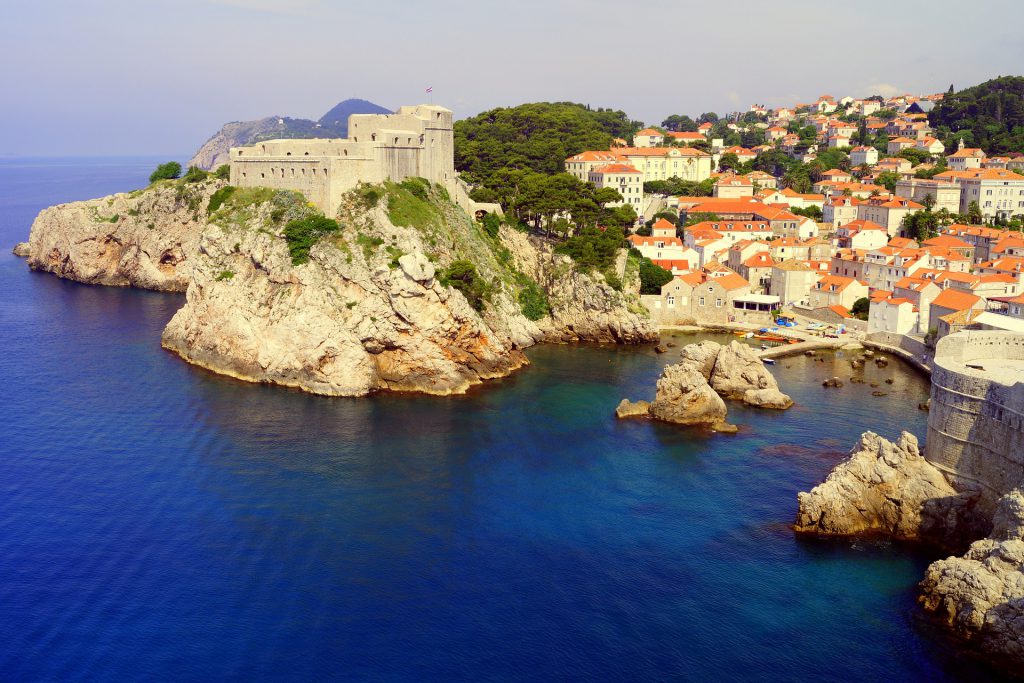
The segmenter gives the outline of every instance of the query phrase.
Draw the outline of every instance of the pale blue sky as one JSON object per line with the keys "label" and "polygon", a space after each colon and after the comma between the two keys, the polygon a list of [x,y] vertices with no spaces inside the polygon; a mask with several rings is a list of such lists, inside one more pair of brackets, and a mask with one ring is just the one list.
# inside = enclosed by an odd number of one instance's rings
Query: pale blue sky
{"label": "pale blue sky", "polygon": [[693,2],[683,0],[464,2],[427,2],[308,0],[88,0],[3,0],[0,9],[0,154],[189,154],[226,121],[278,115],[317,118],[342,98],[361,97],[388,107],[425,100],[424,88],[434,86],[434,100],[464,117],[495,106],[547,100],[569,100],[622,109],[634,117],[655,124],[671,113],[719,112],[757,102],[771,106],[816,98],[820,94],[923,93],[968,86],[999,75],[1024,73],[1023,3],[1018,0],[842,1],[821,0]]}

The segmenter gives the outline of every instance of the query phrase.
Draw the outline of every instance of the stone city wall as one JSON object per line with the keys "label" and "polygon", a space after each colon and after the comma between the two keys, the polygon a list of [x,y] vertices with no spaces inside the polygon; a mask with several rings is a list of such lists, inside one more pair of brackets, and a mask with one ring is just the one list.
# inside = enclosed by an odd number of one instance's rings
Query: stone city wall
{"label": "stone city wall", "polygon": [[[926,458],[944,472],[957,491],[969,489],[981,492],[980,504],[986,512],[992,512],[999,497],[1024,484],[1024,382],[1020,381],[1024,368],[1024,335],[1009,332],[969,331],[946,336],[939,342],[934,359],[930,412],[927,431]],[[968,364],[981,366],[984,370],[968,368]],[[1020,361],[1019,366],[1006,361]]]}

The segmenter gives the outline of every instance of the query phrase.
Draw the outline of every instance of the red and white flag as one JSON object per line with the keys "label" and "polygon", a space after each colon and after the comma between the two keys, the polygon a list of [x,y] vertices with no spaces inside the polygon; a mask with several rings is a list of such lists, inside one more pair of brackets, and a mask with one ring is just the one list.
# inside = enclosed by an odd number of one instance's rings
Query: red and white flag
{"label": "red and white flag", "polygon": [[432,86],[430,87],[428,87],[425,92],[428,93],[432,93],[433,89]]}

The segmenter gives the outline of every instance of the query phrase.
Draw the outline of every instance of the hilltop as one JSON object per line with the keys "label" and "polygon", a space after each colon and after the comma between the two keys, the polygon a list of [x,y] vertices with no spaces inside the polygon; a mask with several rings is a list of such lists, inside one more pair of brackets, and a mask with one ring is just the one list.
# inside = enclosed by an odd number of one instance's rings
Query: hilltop
{"label": "hilltop", "polygon": [[352,114],[388,114],[390,110],[363,99],[347,99],[337,104],[316,121],[308,119],[285,117],[274,115],[255,120],[230,122],[226,124],[197,151],[188,164],[206,170],[212,170],[227,161],[228,152],[231,147],[248,145],[262,140],[288,138],[342,138],[347,136],[348,117]]}
{"label": "hilltop", "polygon": [[966,146],[983,148],[990,155],[1017,152],[1024,152],[1024,76],[1007,76],[994,79],[945,96],[929,114],[929,121],[950,148],[955,148],[953,144],[956,139],[963,138]]}

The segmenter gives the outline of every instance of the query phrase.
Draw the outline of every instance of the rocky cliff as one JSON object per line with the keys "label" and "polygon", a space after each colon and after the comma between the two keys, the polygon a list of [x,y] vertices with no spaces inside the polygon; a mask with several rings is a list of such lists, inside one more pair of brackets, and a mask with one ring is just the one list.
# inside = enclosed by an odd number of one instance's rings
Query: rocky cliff
{"label": "rocky cliff", "polygon": [[[543,242],[507,228],[495,236],[451,203],[445,190],[420,179],[363,187],[348,196],[330,233],[313,237],[288,231],[319,213],[297,193],[262,188],[238,189],[210,179],[201,182],[163,181],[139,192],[54,207],[39,214],[26,247],[30,266],[83,282],[187,292],[186,303],[164,330],[163,344],[190,362],[237,378],[291,386],[326,395],[360,395],[377,390],[419,391],[438,394],[458,393],[483,380],[506,375],[527,363],[521,350],[540,341],[643,342],[657,340],[657,333],[638,303],[638,278],[633,274],[619,292],[600,276],[578,271],[568,257],[556,254]],[[530,294],[533,308],[523,303]]]}
{"label": "rocky cliff", "polygon": [[951,557],[931,564],[920,586],[921,592],[919,599],[923,607],[945,623],[955,634],[978,645],[982,651],[1001,660],[1018,671],[1024,664],[1024,493],[1018,490],[1001,497],[993,519],[993,529],[988,537],[973,543],[963,557]]}
{"label": "rocky cliff", "polygon": [[20,248],[18,253],[26,256],[30,267],[79,282],[112,286],[130,286],[165,291],[184,291],[188,285],[194,256],[198,251],[200,237],[207,224],[207,209],[211,196],[224,184],[215,180],[189,184],[182,181],[164,181],[145,190],[98,199],[53,206],[42,211],[33,222],[27,247]]}
{"label": "rocky cliff", "polygon": [[623,285],[620,292],[608,285],[600,275],[582,272],[575,268],[569,256],[555,253],[550,243],[504,226],[501,232],[501,243],[510,251],[515,267],[542,287],[547,294],[550,314],[537,322],[544,341],[565,343],[572,342],[635,343],[656,342],[659,337],[657,329],[639,299],[639,271],[628,266],[626,253],[622,251],[616,268],[623,276]]}
{"label": "rocky cliff", "polygon": [[929,463],[921,454],[916,436],[904,431],[895,443],[866,431],[847,459],[834,468],[825,481],[810,491],[798,493],[798,511],[794,529],[799,532],[826,535],[849,536],[867,533],[879,533],[903,540],[924,540],[947,547],[962,547],[965,538],[970,538],[978,524],[973,515],[974,498],[969,493],[959,494],[946,480],[942,472]]}

